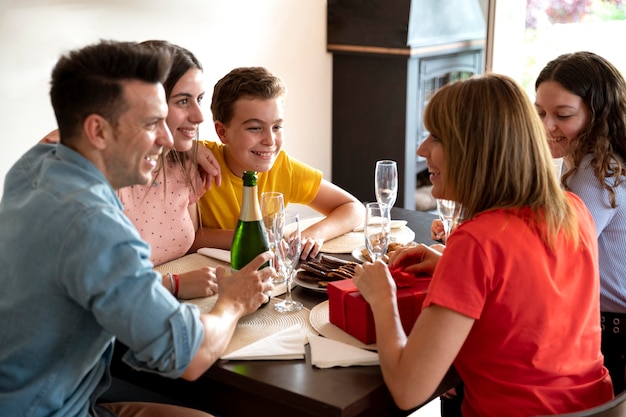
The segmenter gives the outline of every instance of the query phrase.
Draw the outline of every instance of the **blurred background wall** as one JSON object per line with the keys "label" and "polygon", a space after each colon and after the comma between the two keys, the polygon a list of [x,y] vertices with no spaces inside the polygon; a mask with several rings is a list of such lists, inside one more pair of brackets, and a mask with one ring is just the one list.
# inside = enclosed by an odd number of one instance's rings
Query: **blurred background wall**
{"label": "blurred background wall", "polygon": [[[11,165],[46,133],[56,127],[48,93],[50,72],[58,57],[66,51],[103,39],[130,40],[165,39],[185,47],[195,53],[204,65],[207,96],[205,100],[205,122],[201,129],[201,138],[215,140],[209,107],[213,84],[235,66],[264,66],[284,79],[289,89],[285,116],[286,150],[295,157],[322,170],[326,179],[332,180],[331,149],[332,55],[326,51],[326,0],[0,0],[0,198],[5,176]],[[490,0],[495,6],[495,28],[492,70],[510,75],[524,85],[530,97],[534,100],[533,81],[544,64],[561,53],[585,49],[601,54],[626,73],[626,59],[618,40],[626,38],[626,2],[619,0]],[[488,0],[473,0],[478,2],[486,15]],[[554,20],[549,12],[559,11],[561,20]]]}
{"label": "blurred background wall", "polygon": [[284,79],[289,90],[285,114],[286,150],[295,157],[322,170],[326,179],[331,179],[331,86],[332,57],[326,50],[326,0],[0,0],[0,177],[0,184],[4,183],[6,173],[18,158],[56,125],[49,99],[49,75],[59,56],[66,51],[104,39],[141,41],[149,39],[165,39],[190,49],[203,63],[206,83],[205,120],[200,132],[201,138],[216,140],[210,112],[210,99],[214,83],[235,66],[263,66]]}

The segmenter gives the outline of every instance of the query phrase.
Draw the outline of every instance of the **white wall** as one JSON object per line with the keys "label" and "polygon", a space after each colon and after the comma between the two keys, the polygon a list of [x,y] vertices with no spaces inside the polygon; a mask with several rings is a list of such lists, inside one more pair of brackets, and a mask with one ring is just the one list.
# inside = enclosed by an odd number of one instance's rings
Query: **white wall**
{"label": "white wall", "polygon": [[205,122],[201,132],[202,139],[215,139],[209,107],[213,84],[235,66],[263,66],[284,79],[289,90],[285,114],[286,150],[294,156],[322,170],[325,178],[331,180],[331,95],[332,57],[326,50],[326,0],[0,0],[0,127],[0,184],[4,183],[5,175],[14,162],[41,137],[56,126],[49,98],[49,73],[62,52],[103,39],[142,41],[149,39],[165,39],[190,49],[203,63],[206,81]]}

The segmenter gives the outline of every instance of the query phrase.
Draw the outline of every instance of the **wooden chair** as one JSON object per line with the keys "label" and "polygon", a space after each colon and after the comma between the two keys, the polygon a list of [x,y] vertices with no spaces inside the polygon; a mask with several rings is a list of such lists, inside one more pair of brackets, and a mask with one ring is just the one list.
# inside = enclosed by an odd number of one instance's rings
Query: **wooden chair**
{"label": "wooden chair", "polygon": [[[590,409],[553,416],[550,417],[626,417],[626,391],[624,391],[613,399],[605,403]],[[549,417],[547,416],[534,416],[537,417]]]}

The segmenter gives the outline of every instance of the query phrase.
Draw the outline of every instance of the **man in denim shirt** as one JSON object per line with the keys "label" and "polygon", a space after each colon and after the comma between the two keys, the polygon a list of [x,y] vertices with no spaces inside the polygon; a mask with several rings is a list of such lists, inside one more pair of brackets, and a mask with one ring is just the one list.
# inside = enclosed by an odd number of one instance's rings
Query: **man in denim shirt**
{"label": "man in denim shirt", "polygon": [[58,145],[38,144],[27,152],[8,172],[0,208],[0,382],[0,416],[85,416],[106,415],[131,416],[142,408],[151,415],[197,416],[207,414],[166,405],[122,403],[96,406],[97,397],[109,386],[109,368],[115,337],[130,349],[123,359],[136,369],[147,370],[173,378],[196,379],[218,359],[228,344],[239,318],[256,310],[266,297],[263,293],[271,289],[271,269],[256,270],[270,258],[266,252],[236,274],[227,278],[224,268],[217,271],[220,298],[210,314],[200,315],[196,307],[179,303],[162,284],[149,259],[149,248],[126,217],[114,190],[128,185],[149,183],[159,155],[173,143],[165,121],[167,109],[162,83],[169,67],[169,57],[134,43],[103,41],[72,52],[61,58],[53,70],[50,94],[62,140]]}

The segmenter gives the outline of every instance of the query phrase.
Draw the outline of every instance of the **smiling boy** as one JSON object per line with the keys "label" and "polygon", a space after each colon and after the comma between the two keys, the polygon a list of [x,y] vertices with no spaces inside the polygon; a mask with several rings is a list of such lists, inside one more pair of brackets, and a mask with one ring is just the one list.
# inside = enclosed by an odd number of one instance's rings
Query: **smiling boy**
{"label": "smiling boy", "polygon": [[291,157],[282,148],[285,139],[284,128],[284,100],[287,90],[281,79],[271,74],[267,69],[260,67],[235,68],[215,85],[211,106],[215,129],[221,143],[206,141],[202,143],[211,150],[220,164],[223,176],[222,185],[206,192],[200,201],[203,227],[199,230],[194,247],[208,246],[229,249],[241,206],[244,170],[258,171],[258,192],[277,191],[283,193],[286,205],[292,203],[306,205],[325,216],[323,220],[303,230],[302,235],[304,240],[302,258],[316,256],[324,242],[349,231],[364,221],[364,209],[362,203],[346,191],[322,178],[322,172]]}

